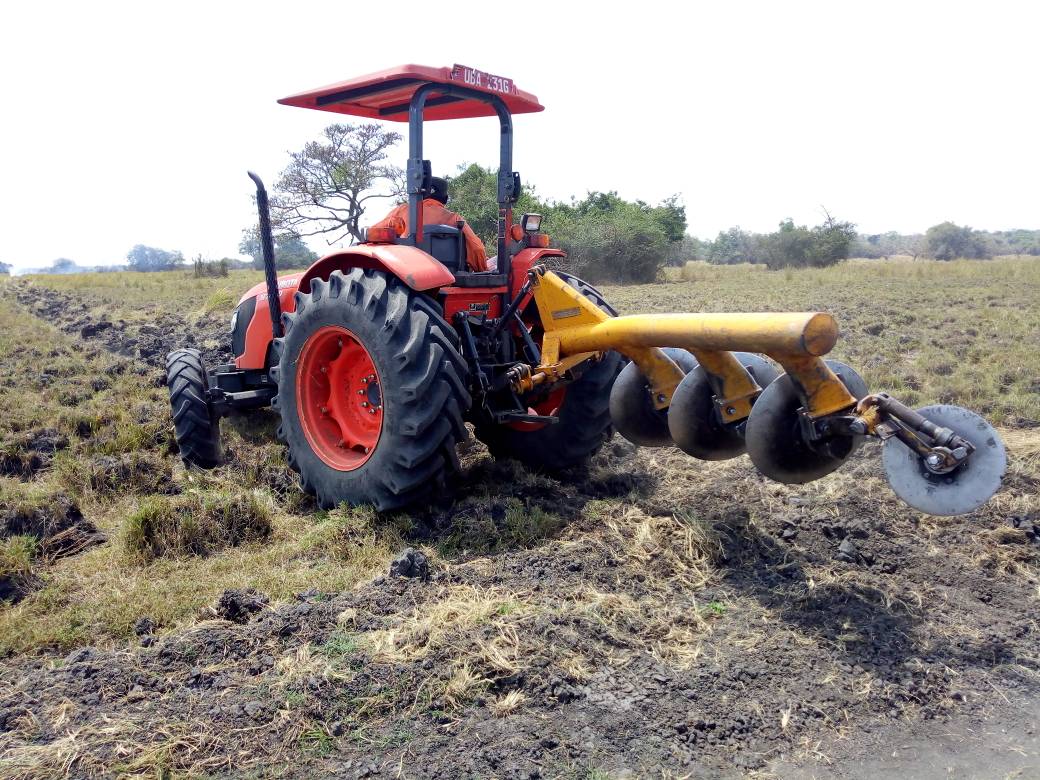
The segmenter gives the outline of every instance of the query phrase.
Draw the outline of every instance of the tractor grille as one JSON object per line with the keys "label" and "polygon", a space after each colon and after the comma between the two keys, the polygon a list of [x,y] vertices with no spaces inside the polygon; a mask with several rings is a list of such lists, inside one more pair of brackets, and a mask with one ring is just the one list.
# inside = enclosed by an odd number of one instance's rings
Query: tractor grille
{"label": "tractor grille", "polygon": [[232,353],[237,358],[241,356],[245,351],[247,329],[254,315],[255,311],[257,298],[255,296],[243,302],[237,309],[232,330]]}

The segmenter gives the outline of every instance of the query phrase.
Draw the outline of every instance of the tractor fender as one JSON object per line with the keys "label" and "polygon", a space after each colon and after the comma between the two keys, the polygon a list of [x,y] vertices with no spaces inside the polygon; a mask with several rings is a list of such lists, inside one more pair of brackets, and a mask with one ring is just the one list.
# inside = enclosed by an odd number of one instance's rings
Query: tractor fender
{"label": "tractor fender", "polygon": [[[310,292],[310,281],[315,278],[328,279],[334,270],[346,271],[354,267],[376,269],[394,275],[412,289],[421,292],[451,285],[455,280],[454,275],[442,264],[430,255],[411,245],[358,245],[347,250],[331,253],[319,259],[304,272],[280,275],[278,281],[280,303],[282,312],[295,312],[295,295],[297,291]],[[252,298],[256,301],[251,318],[245,330],[244,351],[234,358],[238,369],[268,369],[269,349],[272,339],[270,317],[265,283],[259,283],[246,292],[239,302],[239,306]]]}
{"label": "tractor fender", "polygon": [[455,282],[455,277],[443,264],[422,250],[408,245],[384,244],[362,244],[343,251],[331,253],[319,259],[300,277],[299,288],[301,292],[309,292],[311,280],[315,278],[328,279],[333,270],[345,271],[355,267],[380,270],[395,276],[413,290],[422,292],[450,285]]}
{"label": "tractor fender", "polygon": [[520,289],[527,280],[530,269],[536,264],[542,260],[550,257],[565,258],[567,254],[558,248],[536,248],[528,247],[519,251],[513,256],[511,265],[512,275],[510,282],[510,291],[512,296],[518,295]]}

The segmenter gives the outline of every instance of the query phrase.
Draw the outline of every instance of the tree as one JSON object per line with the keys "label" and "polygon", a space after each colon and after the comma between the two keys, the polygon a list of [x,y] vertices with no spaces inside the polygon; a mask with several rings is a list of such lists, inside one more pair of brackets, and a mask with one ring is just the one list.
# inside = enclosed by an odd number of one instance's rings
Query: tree
{"label": "tree", "polygon": [[[475,164],[459,166],[457,174],[448,180],[449,208],[458,213],[482,240],[490,255],[497,254],[497,223],[498,219],[497,188],[497,171]],[[532,187],[525,185],[514,208],[515,220],[525,213],[544,213],[547,207],[539,202]]]}
{"label": "tree", "polygon": [[10,272],[12,266],[9,264],[4,262],[0,262],[0,275],[8,275]]}
{"label": "tree", "polygon": [[[306,268],[318,259],[318,255],[307,246],[299,236],[281,232],[273,237],[276,263],[279,268]],[[239,246],[239,252],[251,256],[253,268],[264,269],[261,246],[257,227],[254,226],[243,230],[243,236]]]}
{"label": "tree", "polygon": [[771,269],[786,267],[825,267],[847,258],[850,246],[855,236],[855,224],[835,220],[829,213],[825,212],[826,218],[823,224],[814,227],[796,226],[790,218],[781,222],[777,232],[760,237],[755,251],[763,262]]}
{"label": "tree", "polygon": [[813,243],[810,258],[810,265],[817,267],[829,266],[849,257],[849,249],[856,235],[855,226],[852,222],[835,220],[830,213],[824,210],[825,216],[824,223],[813,228]]}
{"label": "tree", "polygon": [[76,273],[80,270],[78,265],[73,260],[66,258],[58,258],[52,262],[49,272],[56,274],[69,274]]}
{"label": "tree", "polygon": [[705,242],[689,234],[684,234],[681,240],[671,244],[666,261],[668,265],[681,266],[687,262],[707,259],[707,254],[710,248],[711,242]]}
{"label": "tree", "polygon": [[995,253],[1004,254],[1020,254],[1036,256],[1040,255],[1040,230],[1032,230],[1016,229],[1007,231],[1000,231],[989,235],[994,244]]}
{"label": "tree", "polygon": [[184,257],[180,251],[170,251],[139,244],[133,247],[127,254],[128,267],[131,271],[148,272],[170,270],[175,268],[184,262]]}
{"label": "tree", "polygon": [[327,235],[330,244],[349,236],[358,241],[363,239],[359,223],[368,202],[374,198],[400,197],[405,189],[402,169],[388,163],[388,150],[401,140],[401,135],[376,124],[332,124],[323,131],[323,140],[308,142],[301,151],[290,153],[290,162],[277,181],[271,202],[273,223],[284,232],[300,237]]}
{"label": "tree", "polygon": [[967,226],[959,226],[951,222],[944,222],[929,228],[925,234],[926,246],[928,255],[939,260],[950,260],[956,258],[986,259],[992,256],[990,247],[983,234]]}
{"label": "tree", "polygon": [[648,210],[651,217],[661,227],[670,243],[676,244],[682,242],[686,236],[687,221],[685,207],[681,202],[678,193],[670,196],[655,207],[648,207],[640,201],[636,203]]}
{"label": "tree", "polygon": [[565,204],[555,204],[546,210],[547,225],[557,244],[567,252],[569,261],[578,275],[590,282],[648,282],[654,280],[668,260],[670,251],[685,236],[685,215],[681,215],[683,232],[679,234],[679,241],[670,241],[675,213],[667,204],[660,207],[651,207],[642,202],[629,202],[619,197],[616,192],[591,192],[583,200]]}
{"label": "tree", "polygon": [[709,243],[707,254],[709,262],[719,264],[750,263],[758,262],[755,255],[756,236],[736,226],[726,231],[720,231],[714,242]]}

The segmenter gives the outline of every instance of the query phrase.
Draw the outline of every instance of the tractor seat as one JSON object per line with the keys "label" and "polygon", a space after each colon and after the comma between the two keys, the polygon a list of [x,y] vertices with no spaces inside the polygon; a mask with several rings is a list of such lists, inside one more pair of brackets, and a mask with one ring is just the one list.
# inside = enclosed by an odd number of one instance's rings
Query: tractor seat
{"label": "tractor seat", "polygon": [[484,287],[505,286],[508,282],[506,275],[497,273],[497,266],[492,270],[480,272],[469,271],[466,260],[466,243],[461,228],[440,224],[432,224],[423,226],[423,240],[420,247],[448,268],[455,277],[455,287]]}
{"label": "tractor seat", "polygon": [[463,233],[458,227],[441,224],[423,225],[423,240],[420,248],[427,252],[453,272],[466,271],[466,249]]}

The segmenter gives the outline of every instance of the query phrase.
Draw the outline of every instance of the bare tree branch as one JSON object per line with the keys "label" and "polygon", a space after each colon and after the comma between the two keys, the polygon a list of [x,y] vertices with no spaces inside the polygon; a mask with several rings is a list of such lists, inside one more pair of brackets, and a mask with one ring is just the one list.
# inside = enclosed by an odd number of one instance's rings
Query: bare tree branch
{"label": "bare tree branch", "polygon": [[301,151],[290,153],[290,162],[274,186],[276,193],[271,199],[272,221],[276,228],[299,236],[336,235],[329,244],[348,236],[361,241],[360,221],[365,212],[365,202],[375,198],[400,198],[404,191],[404,170],[388,162],[388,151],[402,139],[401,135],[375,124],[335,124],[325,128],[323,141],[308,142]]}

